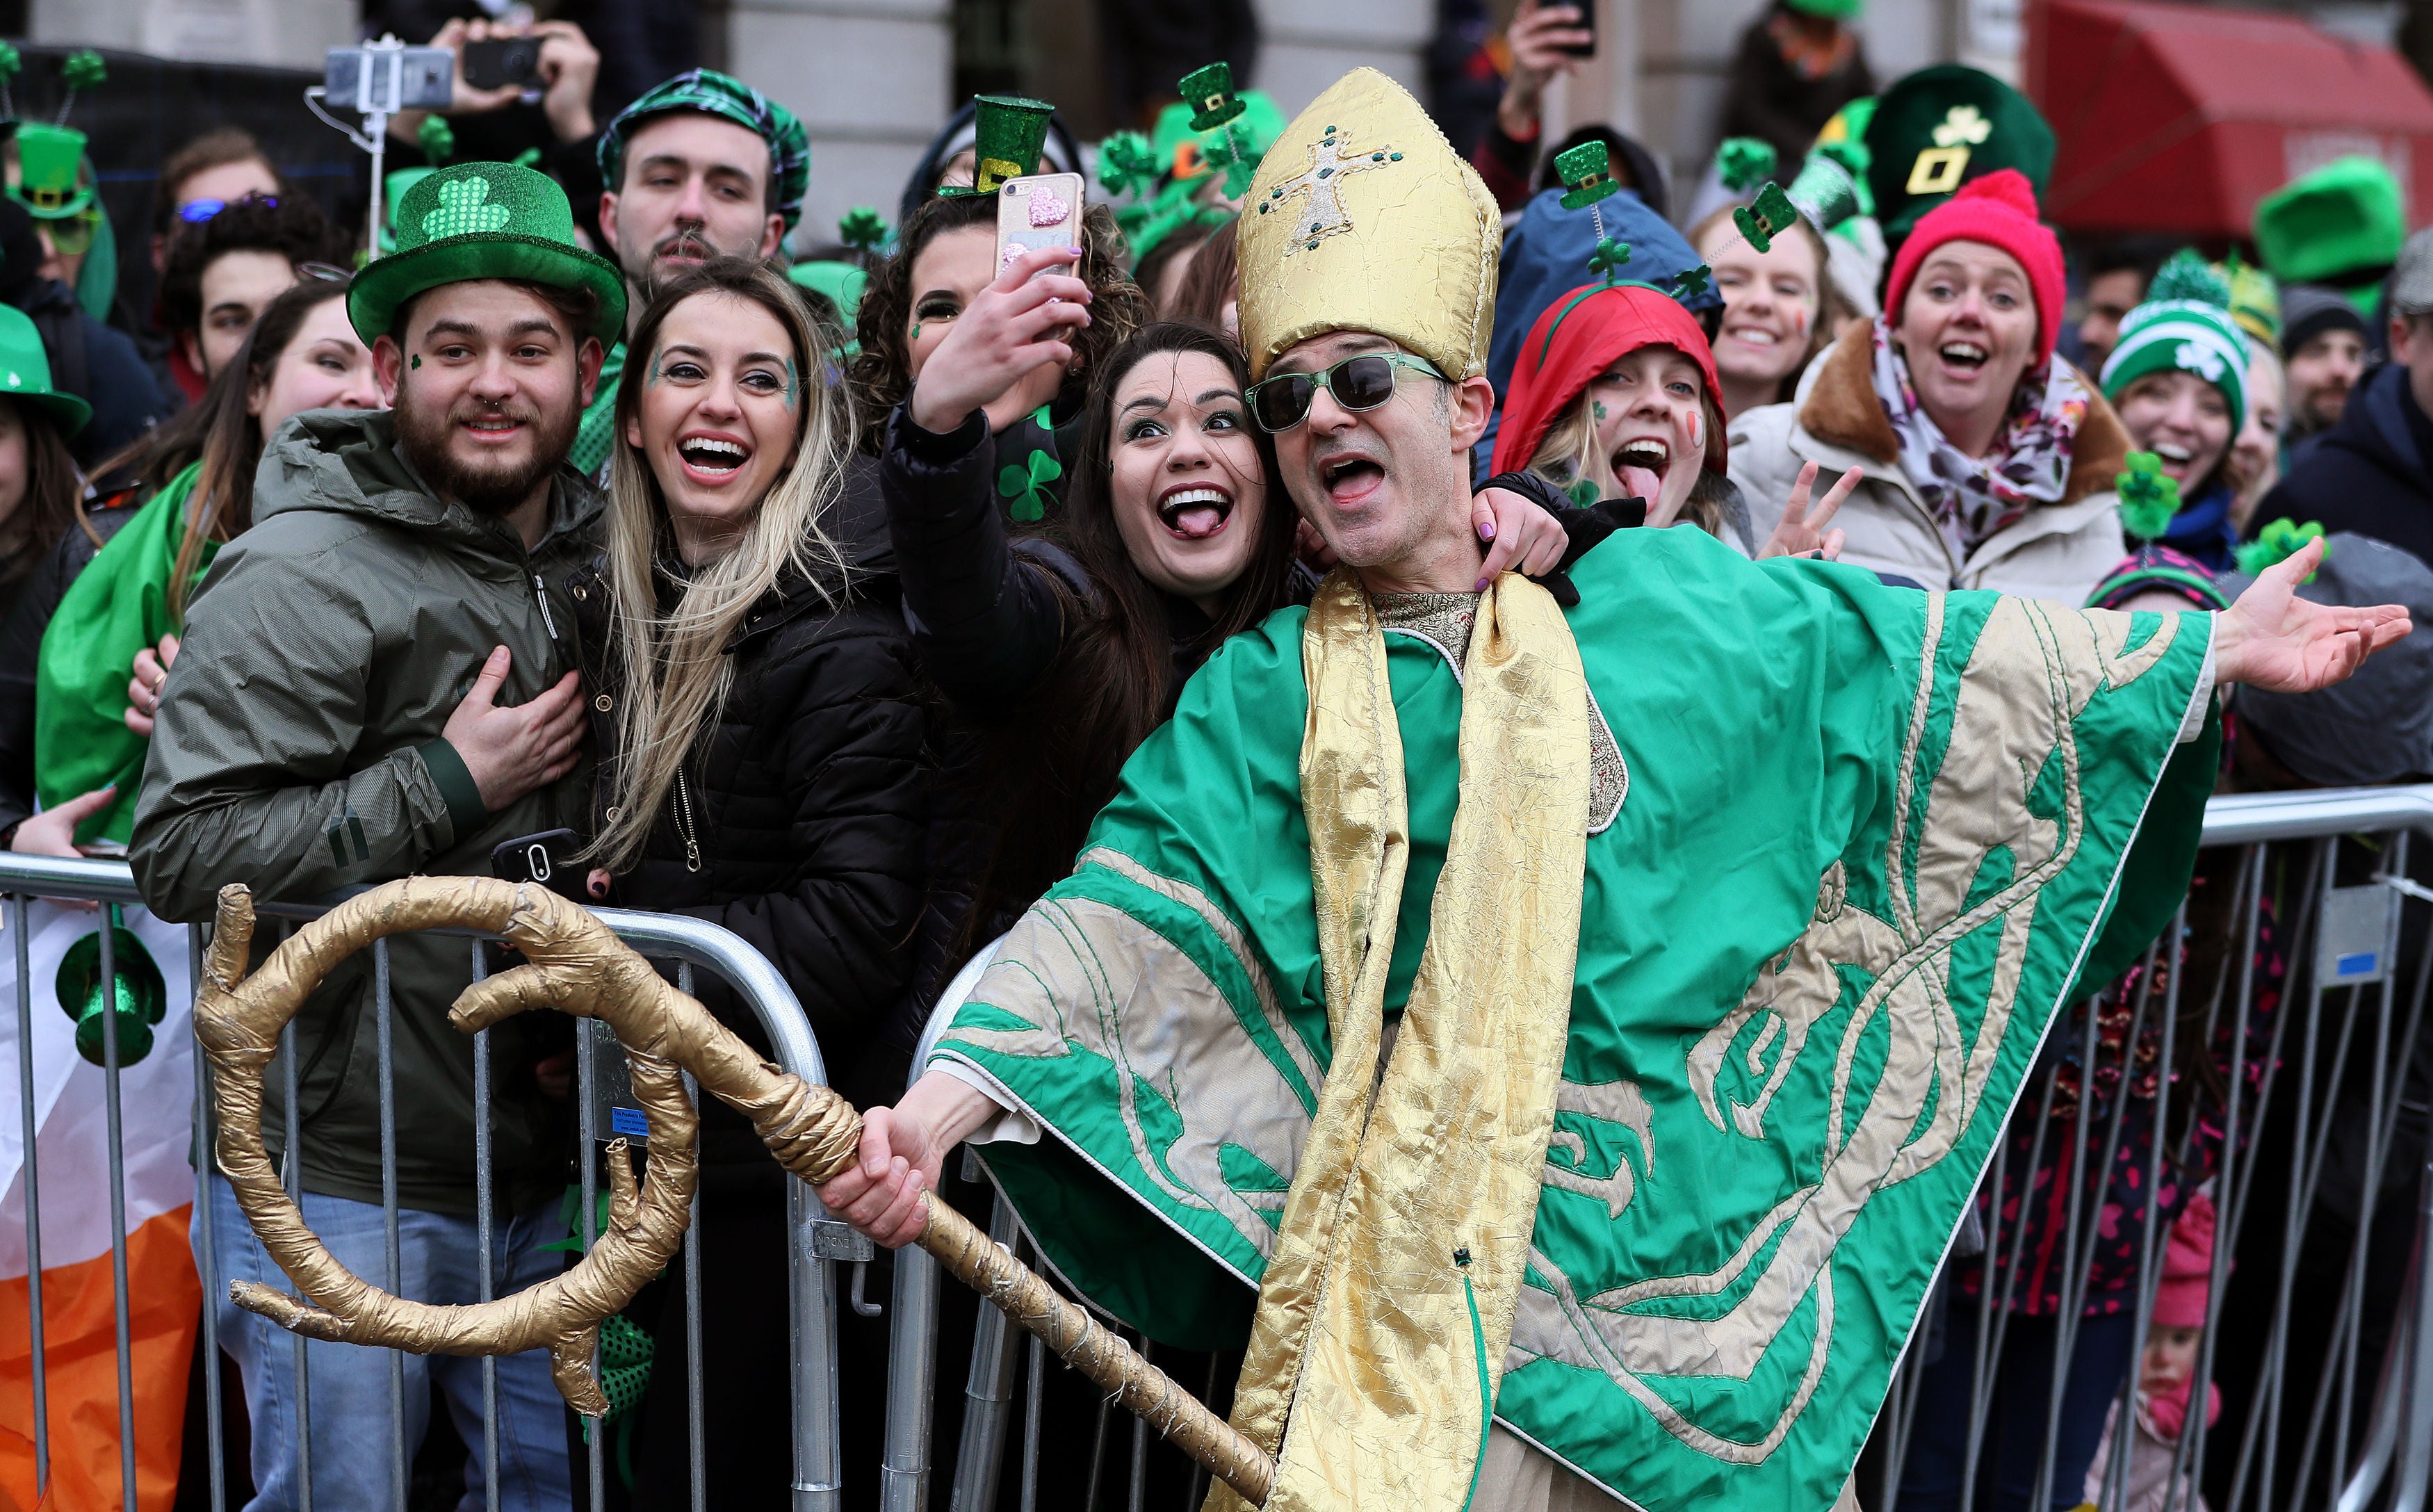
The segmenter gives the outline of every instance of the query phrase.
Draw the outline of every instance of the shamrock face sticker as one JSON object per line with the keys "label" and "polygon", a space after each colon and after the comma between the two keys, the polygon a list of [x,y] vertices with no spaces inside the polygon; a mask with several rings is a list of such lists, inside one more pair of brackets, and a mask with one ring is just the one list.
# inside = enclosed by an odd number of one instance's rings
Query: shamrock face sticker
{"label": "shamrock face sticker", "polygon": [[482,177],[470,177],[442,184],[437,191],[438,205],[423,216],[422,229],[427,239],[434,240],[468,234],[492,233],[504,229],[512,218],[506,205],[487,203],[490,182]]}

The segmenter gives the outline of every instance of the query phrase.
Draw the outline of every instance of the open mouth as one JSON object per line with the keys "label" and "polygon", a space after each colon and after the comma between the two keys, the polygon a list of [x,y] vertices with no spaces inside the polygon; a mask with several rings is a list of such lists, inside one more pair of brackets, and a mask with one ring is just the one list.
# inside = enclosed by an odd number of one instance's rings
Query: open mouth
{"label": "open mouth", "polygon": [[2193,452],[2186,446],[2171,442],[2157,440],[2152,448],[2163,465],[2162,470],[2173,478],[2186,481],[2187,467],[2193,459]]}
{"label": "open mouth", "polygon": [[1625,441],[1610,456],[1609,465],[1625,496],[1654,502],[1673,459],[1669,444],[1659,438],[1641,437]]}
{"label": "open mouth", "polygon": [[1319,464],[1319,477],[1331,503],[1339,508],[1355,507],[1382,485],[1386,472],[1381,463],[1366,455],[1347,452]]}
{"label": "open mouth", "polygon": [[1232,496],[1219,486],[1202,484],[1180,486],[1169,490],[1156,501],[1155,509],[1160,521],[1172,535],[1184,540],[1204,540],[1217,535],[1227,527],[1235,503]]}
{"label": "open mouth", "polygon": [[462,422],[462,428],[478,441],[488,444],[502,444],[512,440],[522,428],[522,422],[503,415],[481,415]]}
{"label": "open mouth", "polygon": [[1726,338],[1755,347],[1771,348],[1780,345],[1781,339],[1775,331],[1758,326],[1727,326],[1722,333]]}
{"label": "open mouth", "polygon": [[1937,348],[1938,354],[1947,366],[1971,372],[1982,367],[1990,358],[1990,350],[1980,344],[1965,340],[1946,343]]}
{"label": "open mouth", "polygon": [[717,434],[696,433],[680,437],[676,448],[678,458],[689,475],[698,482],[715,484],[729,481],[752,454],[751,446],[738,438]]}

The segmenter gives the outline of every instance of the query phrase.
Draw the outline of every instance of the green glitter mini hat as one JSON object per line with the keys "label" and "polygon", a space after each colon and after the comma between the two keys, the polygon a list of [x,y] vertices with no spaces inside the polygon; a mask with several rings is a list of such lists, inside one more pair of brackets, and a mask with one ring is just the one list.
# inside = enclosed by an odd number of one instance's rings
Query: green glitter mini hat
{"label": "green glitter mini hat", "polygon": [[483,280],[524,280],[565,289],[588,289],[598,297],[601,308],[590,333],[612,343],[622,331],[626,309],[626,285],[615,264],[576,246],[570,206],[557,183],[533,169],[494,161],[474,161],[439,168],[411,187],[398,203],[395,218],[397,252],[371,263],[354,276],[348,297],[349,321],[366,345],[391,331],[397,309],[421,292],[449,283]]}
{"label": "green glitter mini hat", "polygon": [[1037,173],[1054,108],[1050,103],[1026,97],[1004,95],[976,95],[975,99],[974,181],[970,186],[948,186],[938,189],[941,195],[955,196],[994,193],[1007,179]]}

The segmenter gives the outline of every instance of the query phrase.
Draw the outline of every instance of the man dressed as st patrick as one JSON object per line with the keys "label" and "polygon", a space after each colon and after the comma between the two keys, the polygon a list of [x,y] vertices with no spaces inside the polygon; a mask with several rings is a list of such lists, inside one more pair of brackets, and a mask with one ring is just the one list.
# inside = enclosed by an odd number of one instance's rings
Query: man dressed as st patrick
{"label": "man dressed as st patrick", "polygon": [[[1247,1351],[1232,1419],[1278,1459],[1278,1512],[1729,1506],[1823,1512],[1840,1494],[2024,1074],[2070,984],[2150,941],[2159,918],[2108,920],[2126,867],[2138,898],[2180,895],[2209,786],[2216,685],[2323,686],[2408,628],[2402,610],[2333,610],[2292,598],[2310,548],[2220,614],[2105,613],[1981,593],[1921,594],[1828,561],[1748,561],[1697,529],[1619,531],[1574,564],[1575,607],[1511,573],[1479,590],[1469,461],[1494,402],[1484,372],[1501,230],[1494,200],[1399,86],[1362,69],[1323,93],[1268,155],[1241,222],[1241,331],[1288,492],[1341,562],[1314,598],[1219,650],[1128,766],[1074,870],[1010,932],[904,1102],[868,1115],[861,1164],[822,1191],[831,1209],[887,1244],[910,1239],[944,1153],[972,1136],[1047,1262],[1076,1291],[1157,1342]],[[1336,398],[1344,363],[1391,357],[1392,397],[1355,410]]]}

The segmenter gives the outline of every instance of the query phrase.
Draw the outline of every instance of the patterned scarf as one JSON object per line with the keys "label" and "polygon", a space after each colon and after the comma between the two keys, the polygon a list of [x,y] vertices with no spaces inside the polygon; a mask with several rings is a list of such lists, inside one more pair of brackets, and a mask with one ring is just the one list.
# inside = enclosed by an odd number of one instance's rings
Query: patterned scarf
{"label": "patterned scarf", "polygon": [[1880,315],[1874,327],[1873,384],[1899,443],[1899,467],[1934,516],[1955,559],[1965,563],[1977,547],[2021,518],[2034,504],[2059,502],[2069,475],[2075,434],[2088,408],[2087,392],[2067,363],[2052,362],[2023,376],[1995,450],[1986,458],[1968,457],[1948,438],[1922,407],[1904,359]]}

